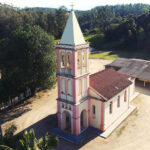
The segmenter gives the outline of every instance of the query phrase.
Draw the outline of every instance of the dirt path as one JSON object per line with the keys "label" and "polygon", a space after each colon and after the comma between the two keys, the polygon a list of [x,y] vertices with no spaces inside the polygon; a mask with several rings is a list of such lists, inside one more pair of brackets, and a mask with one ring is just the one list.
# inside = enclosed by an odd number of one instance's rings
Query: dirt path
{"label": "dirt path", "polygon": [[[61,139],[60,138],[60,143],[57,149],[60,150],[75,150],[79,149],[86,150],[139,150],[150,150],[150,116],[149,118],[150,111],[149,107],[150,105],[150,96],[141,94],[131,103],[137,106],[137,110],[130,115],[107,139],[103,139],[99,137],[95,137],[95,135],[90,135],[86,138],[85,142],[78,146],[72,144]],[[56,108],[57,88],[43,92],[39,92],[37,96],[26,101],[24,105],[20,105],[14,109],[0,117],[6,122],[3,124],[3,128],[5,128],[9,125],[13,123],[17,125],[17,134],[27,128],[34,128],[39,136],[43,135],[48,131],[57,126],[56,121],[57,123],[56,114]],[[104,69],[104,65],[110,63],[110,60],[90,60],[90,69],[91,73]]]}
{"label": "dirt path", "polygon": [[[44,118],[50,115],[55,114],[56,114],[56,106],[57,88],[54,88],[54,89],[43,92],[39,92],[34,98],[31,98],[25,102],[24,106],[21,105],[21,108],[20,105],[15,109],[11,112],[11,111],[6,114],[3,116],[4,120],[3,118],[4,122],[6,117],[6,119],[10,116],[11,116],[11,120],[4,123],[2,127],[5,129],[6,128],[11,124],[13,124],[17,125],[17,132],[15,133],[18,133],[27,128],[33,125]],[[18,110],[19,111],[23,112],[21,114],[17,116],[16,114],[18,114]],[[25,111],[21,111],[24,109]],[[27,108],[28,111],[26,111]],[[19,110],[18,108],[19,106]],[[13,118],[14,116],[14,120]]]}
{"label": "dirt path", "polygon": [[96,138],[92,141],[83,146],[81,149],[86,150],[84,149],[89,149],[93,147],[94,150],[138,150],[146,150],[150,149],[150,126],[149,127],[150,121],[150,117],[148,117],[148,115],[150,112],[149,105],[150,107],[150,97],[142,94],[136,98],[132,103],[132,104],[137,106],[137,110],[130,115],[112,134],[109,138],[105,140],[98,137]]}

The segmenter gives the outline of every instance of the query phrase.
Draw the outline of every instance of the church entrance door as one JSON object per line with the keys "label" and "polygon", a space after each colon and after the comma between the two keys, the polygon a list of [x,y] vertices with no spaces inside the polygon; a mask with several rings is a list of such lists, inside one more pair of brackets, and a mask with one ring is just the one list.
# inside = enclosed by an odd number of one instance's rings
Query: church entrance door
{"label": "church entrance door", "polygon": [[71,132],[71,116],[69,112],[65,111],[62,113],[62,128],[64,131]]}

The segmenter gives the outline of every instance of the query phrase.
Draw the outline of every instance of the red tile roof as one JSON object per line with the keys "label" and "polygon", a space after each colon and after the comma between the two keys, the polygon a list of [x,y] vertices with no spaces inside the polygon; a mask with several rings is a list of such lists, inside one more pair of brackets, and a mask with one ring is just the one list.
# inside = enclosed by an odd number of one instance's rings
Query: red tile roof
{"label": "red tile roof", "polygon": [[103,96],[105,100],[109,100],[110,99],[121,92],[121,91],[133,83],[126,78],[128,77],[126,77],[122,74],[112,69],[105,69],[105,70],[98,72],[94,74],[90,75],[90,87],[97,91],[99,94]]}
{"label": "red tile roof", "polygon": [[135,77],[132,76],[124,73],[119,72],[120,74],[127,78],[127,79],[132,78],[134,79]]}

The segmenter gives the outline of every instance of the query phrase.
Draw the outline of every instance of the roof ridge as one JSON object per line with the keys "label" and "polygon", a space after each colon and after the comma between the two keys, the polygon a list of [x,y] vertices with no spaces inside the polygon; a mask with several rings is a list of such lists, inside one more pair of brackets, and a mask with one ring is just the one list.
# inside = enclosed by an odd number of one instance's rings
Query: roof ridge
{"label": "roof ridge", "polygon": [[92,74],[89,76],[94,76],[100,73],[102,73],[108,70],[111,70],[116,71],[112,68],[105,68],[105,69]]}

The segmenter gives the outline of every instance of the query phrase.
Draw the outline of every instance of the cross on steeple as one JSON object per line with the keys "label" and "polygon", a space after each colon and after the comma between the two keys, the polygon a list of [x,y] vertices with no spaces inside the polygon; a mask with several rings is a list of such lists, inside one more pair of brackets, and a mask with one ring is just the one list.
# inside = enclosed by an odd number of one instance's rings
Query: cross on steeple
{"label": "cross on steeple", "polygon": [[73,8],[70,10],[74,10],[74,5],[73,0],[70,6]]}

